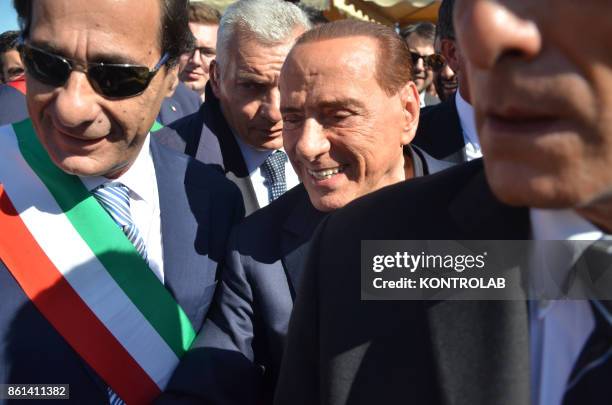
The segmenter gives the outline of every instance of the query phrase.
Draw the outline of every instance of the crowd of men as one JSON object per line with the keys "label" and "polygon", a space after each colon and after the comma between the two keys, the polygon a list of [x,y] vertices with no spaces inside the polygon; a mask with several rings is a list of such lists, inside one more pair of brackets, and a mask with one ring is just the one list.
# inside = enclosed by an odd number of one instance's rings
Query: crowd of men
{"label": "crowd of men", "polygon": [[[46,401],[104,404],[522,404],[545,405],[605,404],[612,396],[612,306],[607,299],[460,301],[363,301],[360,274],[363,240],[589,240],[594,244],[609,241],[598,271],[612,275],[612,145],[612,10],[604,1],[442,0],[437,25],[425,22],[400,29],[351,19],[329,22],[313,9],[282,0],[237,0],[221,14],[203,3],[183,0],[14,0],[21,30],[0,34],[0,325],[0,405],[38,392],[16,389],[20,383],[51,387]],[[52,384],[68,384],[64,397]],[[582,27],[580,36],[567,28]]]}

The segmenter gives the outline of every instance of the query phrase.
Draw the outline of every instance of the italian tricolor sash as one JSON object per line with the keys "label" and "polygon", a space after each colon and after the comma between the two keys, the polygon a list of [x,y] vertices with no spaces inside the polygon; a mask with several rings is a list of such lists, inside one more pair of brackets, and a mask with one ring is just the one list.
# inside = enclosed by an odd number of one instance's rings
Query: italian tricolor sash
{"label": "italian tricolor sash", "polygon": [[0,129],[0,257],[26,294],[44,316],[72,347],[127,404],[150,403],[165,387],[179,360],[192,343],[196,334],[187,316],[147,265],[121,230],[88,191],[77,176],[68,175],[55,166],[40,143],[29,119]]}

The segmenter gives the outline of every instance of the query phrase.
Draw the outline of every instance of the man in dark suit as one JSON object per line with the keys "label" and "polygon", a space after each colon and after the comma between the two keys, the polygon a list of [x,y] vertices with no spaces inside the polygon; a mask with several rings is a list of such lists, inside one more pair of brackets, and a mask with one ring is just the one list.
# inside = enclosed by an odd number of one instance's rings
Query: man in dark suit
{"label": "man in dark suit", "polygon": [[[314,229],[326,215],[361,196],[390,184],[435,172],[451,165],[433,159],[409,144],[417,126],[419,109],[418,92],[412,79],[410,56],[402,39],[389,28],[375,24],[348,20],[320,26],[301,36],[287,58],[280,77],[281,102],[284,124],[283,137],[286,150],[303,183],[249,217],[234,230],[230,245],[227,265],[224,269],[220,288],[202,334],[173,378],[168,395],[189,394],[206,403],[270,403],[279,373],[289,318],[302,273],[303,263]],[[385,70],[379,54],[390,55],[384,61],[394,68]],[[241,380],[241,390],[235,390],[235,378]],[[364,61],[358,68],[350,63],[355,60]],[[368,74],[372,66],[376,67],[378,74]],[[334,108],[330,109],[328,99],[335,100]]]}
{"label": "man in dark suit", "polygon": [[[455,9],[458,39],[468,61],[478,125],[485,158],[446,171],[374,193],[327,217],[313,240],[290,326],[275,404],[534,404],[601,404],[611,397],[610,318],[609,302],[598,300],[470,301],[367,301],[361,299],[360,258],[362,240],[593,240],[609,238],[612,227],[612,172],[603,169],[612,165],[612,103],[607,95],[612,84],[612,61],[601,62],[611,46],[610,9],[604,2],[591,1],[578,7],[572,1],[559,1],[553,9],[540,2],[522,1],[458,0]],[[585,26],[580,42],[566,27]],[[609,250],[602,271],[612,263]],[[584,43],[594,44],[585,53]]]}
{"label": "man in dark suit", "polygon": [[0,34],[0,106],[0,126],[10,123],[20,121],[27,118],[27,108],[24,95],[26,91],[23,66],[17,48],[17,44],[19,35],[19,31],[8,31]]}
{"label": "man in dark suit", "polygon": [[165,144],[206,163],[220,165],[232,181],[241,189],[247,214],[266,205],[300,182],[282,149],[282,121],[279,109],[278,75],[283,62],[297,36],[310,27],[308,17],[295,4],[274,0],[248,0],[235,3],[225,11],[219,25],[216,58],[210,65],[210,79],[206,87],[205,102],[197,113],[186,117],[155,134]]}
{"label": "man in dark suit", "polygon": [[183,83],[179,81],[176,88],[171,96],[164,99],[158,116],[157,121],[163,125],[167,125],[179,119],[197,112],[201,105],[200,99],[197,93],[189,89]]}
{"label": "man in dark suit", "polygon": [[[217,170],[164,147],[147,134],[163,101],[176,79],[176,62],[191,38],[187,28],[187,0],[150,0],[105,1],[40,0],[15,2],[24,31],[25,43],[23,52],[28,88],[27,96],[31,119],[0,128],[0,348],[0,383],[5,384],[69,384],[70,403],[149,403],[163,390],[179,360],[201,328],[216,287],[217,269],[223,261],[230,228],[242,218],[243,210],[239,190]],[[66,69],[77,64],[88,65],[88,72]],[[99,61],[122,63],[110,69]]]}
{"label": "man in dark suit", "polygon": [[482,157],[481,149],[475,123],[468,78],[466,72],[464,55],[455,38],[455,31],[453,25],[453,10],[454,0],[443,0],[439,10],[439,20],[436,35],[440,45],[442,55],[450,68],[454,73],[459,85],[456,93],[440,104],[422,109],[421,119],[414,143],[435,158],[456,163],[461,163]]}

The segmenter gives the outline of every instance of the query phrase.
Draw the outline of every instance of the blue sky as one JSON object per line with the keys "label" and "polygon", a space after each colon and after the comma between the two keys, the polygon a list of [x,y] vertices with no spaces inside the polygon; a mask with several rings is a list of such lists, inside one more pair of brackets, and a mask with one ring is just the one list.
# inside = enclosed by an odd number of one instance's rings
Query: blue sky
{"label": "blue sky", "polygon": [[0,33],[9,30],[14,30],[18,29],[17,19],[16,14],[13,8],[11,0],[0,0]]}

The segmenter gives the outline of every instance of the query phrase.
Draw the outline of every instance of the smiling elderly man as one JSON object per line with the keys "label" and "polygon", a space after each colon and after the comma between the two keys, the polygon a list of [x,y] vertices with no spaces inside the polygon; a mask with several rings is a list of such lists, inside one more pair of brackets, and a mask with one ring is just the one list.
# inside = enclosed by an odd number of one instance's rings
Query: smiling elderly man
{"label": "smiling elderly man", "polygon": [[[484,158],[424,178],[385,189],[329,216],[312,243],[300,293],[295,306],[275,404],[422,404],[491,405],[514,404],[551,405],[604,404],[612,398],[611,314],[610,288],[602,301],[591,295],[591,300],[435,301],[361,301],[361,240],[589,240],[596,248],[612,237],[612,45],[612,10],[608,1],[456,0],[454,20],[460,47],[465,55]],[[612,269],[612,248],[599,250],[600,267],[592,269],[609,276]],[[569,27],[581,27],[579,36]]]}
{"label": "smiling elderly man", "polygon": [[[303,260],[315,228],[327,214],[366,194],[391,184],[426,175],[447,166],[432,159],[417,149],[409,146],[418,124],[419,108],[418,90],[412,80],[410,54],[403,40],[389,28],[377,24],[353,21],[341,21],[320,26],[302,35],[287,57],[280,76],[281,108],[284,123],[283,141],[291,162],[303,183],[268,206],[250,216],[234,231],[219,291],[204,330],[174,380],[190,379],[204,403],[269,403],[278,377],[289,319],[302,274]],[[235,388],[236,378],[242,386],[239,393]]]}
{"label": "smiling elderly man", "polygon": [[69,384],[69,401],[88,404],[149,403],[163,390],[176,365],[202,325],[215,288],[217,270],[231,226],[242,217],[242,204],[238,189],[215,170],[161,146],[148,135],[163,98],[170,92],[176,80],[176,62],[191,41],[187,25],[187,0],[15,0],[22,27],[23,42],[20,49],[26,70],[27,103],[31,119],[0,128],[0,348],[0,384]]}

